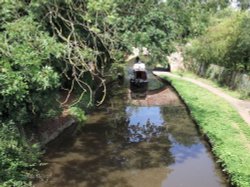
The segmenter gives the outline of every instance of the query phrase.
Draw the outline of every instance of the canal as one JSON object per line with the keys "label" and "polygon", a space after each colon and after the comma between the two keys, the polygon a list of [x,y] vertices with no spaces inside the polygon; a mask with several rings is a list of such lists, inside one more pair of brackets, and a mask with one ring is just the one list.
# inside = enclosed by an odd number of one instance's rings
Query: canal
{"label": "canal", "polygon": [[88,118],[83,128],[77,132],[73,126],[56,140],[47,146],[47,151],[44,157],[44,162],[48,164],[41,169],[42,180],[35,184],[36,187],[151,187],[224,187],[228,186],[226,180],[214,159],[207,144],[200,135],[195,125],[188,114],[187,109],[170,86],[164,84],[151,74],[149,80],[149,84],[147,89],[142,91],[131,91],[127,83],[120,85],[116,83],[111,85],[109,94],[104,104],[96,109]]}

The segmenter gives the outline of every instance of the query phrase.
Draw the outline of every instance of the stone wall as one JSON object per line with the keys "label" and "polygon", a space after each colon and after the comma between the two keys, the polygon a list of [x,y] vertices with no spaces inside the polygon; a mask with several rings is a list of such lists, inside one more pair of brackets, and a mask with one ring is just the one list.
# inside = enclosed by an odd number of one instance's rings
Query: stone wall
{"label": "stone wall", "polygon": [[73,117],[68,115],[62,114],[62,115],[54,119],[48,119],[44,121],[41,122],[38,126],[38,132],[39,142],[42,146],[57,138],[65,129],[69,127],[76,122],[74,118]]}
{"label": "stone wall", "polygon": [[232,71],[226,68],[216,65],[212,64],[208,65],[204,64],[198,64],[198,63],[195,65],[191,65],[193,66],[188,68],[190,69],[200,76],[205,77],[217,82],[222,85],[228,86],[230,88],[234,90],[238,90],[244,94],[245,95],[250,95],[250,75],[238,72]]}
{"label": "stone wall", "polygon": [[60,116],[56,117],[57,118],[43,120],[38,122],[38,124],[37,124],[32,127],[28,126],[24,126],[24,130],[26,137],[32,144],[35,143],[39,143],[42,147],[46,145],[48,143],[55,139],[66,129],[74,124],[76,124],[76,120],[66,112],[64,111]]}

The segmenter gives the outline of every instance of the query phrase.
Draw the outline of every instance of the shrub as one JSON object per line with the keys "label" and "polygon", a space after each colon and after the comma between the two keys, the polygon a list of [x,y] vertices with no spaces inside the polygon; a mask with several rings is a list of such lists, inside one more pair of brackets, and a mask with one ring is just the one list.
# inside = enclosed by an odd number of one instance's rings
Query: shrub
{"label": "shrub", "polygon": [[39,163],[40,150],[37,144],[30,146],[24,139],[17,127],[11,122],[7,123],[1,123],[0,126],[0,169],[1,167],[0,174],[0,186],[9,187],[9,186],[18,187],[23,186],[27,186],[31,185],[29,181],[33,178],[36,173],[34,167],[38,165]]}
{"label": "shrub", "polygon": [[[215,64],[223,66],[233,70],[249,72],[250,65],[250,57],[249,53],[250,49],[250,38],[249,34],[250,28],[250,17],[249,13],[243,12],[235,12],[226,17],[222,16],[220,13],[219,18],[213,20],[214,24],[209,27],[208,28],[206,33],[198,38],[191,41],[191,45],[186,48],[186,57],[194,59],[199,63],[211,64]],[[228,10],[225,15],[229,15]]]}
{"label": "shrub", "polygon": [[77,121],[80,122],[84,122],[86,119],[85,113],[81,108],[77,107],[70,107],[68,111],[69,111],[70,115],[71,115],[76,118]]}

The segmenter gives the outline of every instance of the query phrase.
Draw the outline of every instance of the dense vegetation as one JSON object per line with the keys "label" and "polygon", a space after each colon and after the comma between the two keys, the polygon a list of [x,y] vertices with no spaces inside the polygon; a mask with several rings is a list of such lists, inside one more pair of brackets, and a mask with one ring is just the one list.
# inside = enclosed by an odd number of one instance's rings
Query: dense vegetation
{"label": "dense vegetation", "polygon": [[177,90],[178,92],[185,101],[189,108],[192,116],[200,127],[202,131],[209,139],[212,146],[212,150],[218,158],[218,162],[222,165],[224,171],[228,173],[233,184],[237,186],[248,187],[250,184],[250,155],[249,148],[250,132],[249,127],[242,119],[236,111],[225,101],[207,90],[184,80],[178,78],[168,77],[163,77],[170,81]]}
{"label": "dense vegetation", "polygon": [[229,70],[238,71],[249,73],[250,69],[250,34],[249,36],[250,28],[250,16],[249,12],[234,12],[228,10],[220,12],[215,16],[211,19],[211,25],[207,29],[206,33],[191,41],[190,45],[187,49],[186,53],[189,58],[194,59],[199,63],[212,64],[216,64],[228,68]]}
{"label": "dense vegetation", "polygon": [[[124,56],[134,47],[147,47],[155,63],[164,62],[167,54],[174,50],[174,42],[184,41],[188,38],[197,37],[204,33],[209,23],[209,15],[217,12],[219,8],[223,10],[228,4],[228,0],[210,0],[206,1],[192,0],[170,0],[166,1],[154,0],[104,0],[0,0],[0,139],[0,160],[1,164],[0,177],[0,183],[4,186],[28,186],[31,177],[30,173],[35,164],[39,163],[38,158],[39,153],[37,146],[30,146],[26,139],[23,126],[36,126],[39,120],[58,116],[62,110],[62,105],[68,101],[69,96],[76,91],[79,95],[70,111],[83,120],[84,116],[81,111],[84,104],[85,109],[94,103],[95,90],[100,87],[103,89],[103,96],[96,104],[101,104],[105,96],[107,79],[122,70],[121,65],[124,60]],[[249,16],[245,15],[237,16],[233,20],[239,21],[239,32],[244,32],[242,40],[250,36],[246,32],[250,25],[243,24],[245,19],[249,20]],[[61,90],[67,90],[68,94],[64,101],[58,102]],[[237,50],[244,54],[249,48],[249,43],[243,43],[244,50]],[[250,59],[243,58],[236,58],[242,63]],[[242,3],[244,9],[247,4]],[[242,43],[229,43],[237,45]]]}

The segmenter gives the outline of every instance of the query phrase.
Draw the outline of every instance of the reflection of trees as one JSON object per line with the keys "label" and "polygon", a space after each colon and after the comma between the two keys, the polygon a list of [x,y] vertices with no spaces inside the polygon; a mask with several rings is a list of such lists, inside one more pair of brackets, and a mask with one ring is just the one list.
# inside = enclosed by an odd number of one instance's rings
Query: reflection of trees
{"label": "reflection of trees", "polygon": [[131,124],[129,120],[131,114],[137,111],[133,110],[140,110],[140,107],[132,107],[133,111],[126,111],[126,94],[124,94],[124,90],[120,90],[113,92],[111,99],[108,103],[108,107],[105,108],[108,112],[106,121],[102,121],[102,123],[105,123],[105,128],[104,132],[105,136],[105,140],[108,146],[107,147],[112,150],[109,154],[110,162],[114,164],[114,166],[121,166],[125,168],[134,168],[138,169],[162,166],[166,166],[174,162],[174,159],[169,150],[170,148],[170,143],[166,129],[160,124],[155,124],[150,121],[150,118],[145,124],[139,123],[135,124]]}
{"label": "reflection of trees", "polygon": [[170,106],[168,107],[162,107],[161,112],[162,110],[163,117],[166,122],[166,124],[168,131],[178,143],[179,143],[186,146],[190,146],[193,144],[197,143],[197,130],[194,124],[188,114],[184,106]]}
{"label": "reflection of trees", "polygon": [[158,90],[158,89],[160,90],[165,87],[166,87],[166,84],[159,80],[156,76],[152,74],[153,68],[152,68],[147,72],[149,72],[148,75],[149,84],[148,85],[148,90]]}
{"label": "reflection of trees", "polygon": [[[147,169],[148,173],[152,168],[152,175],[159,175],[153,172],[155,168],[166,168],[167,165],[172,164],[174,160],[169,150],[170,148],[170,143],[166,136],[167,136],[166,131],[159,128],[149,122],[145,126],[137,125],[132,125],[128,127],[128,123],[118,125],[114,129],[112,125],[104,125],[106,121],[95,124],[90,124],[85,127],[82,134],[70,145],[63,146],[61,152],[54,149],[48,162],[51,163],[48,173],[54,173],[50,186],[77,186],[80,184],[84,184],[80,186],[93,186],[97,187],[110,186],[122,186],[131,187],[127,178],[123,174],[138,170]],[[139,141],[131,142],[127,137],[139,134],[140,131],[145,133],[145,137]],[[120,173],[119,175],[111,178],[113,173]],[[53,161],[54,157],[56,158],[56,162]],[[61,167],[57,167],[59,163]],[[118,185],[113,185],[114,183]]]}
{"label": "reflection of trees", "polygon": [[146,124],[147,125],[143,125],[139,123],[135,124],[129,125],[128,130],[129,131],[128,136],[129,134],[128,141],[131,142],[143,142],[141,141],[149,142],[153,139],[157,137],[159,137],[163,136],[167,137],[166,134],[164,127],[160,126],[156,126],[153,122],[152,124],[148,118],[148,120]]}
{"label": "reflection of trees", "polygon": [[[203,147],[198,145],[191,149],[179,149],[185,146],[190,146],[197,143],[197,131],[194,125],[183,106],[167,106],[161,108],[162,117],[167,124],[155,124],[150,119],[144,124],[141,122],[133,124],[129,120],[133,114],[139,111],[141,107],[129,107],[129,110],[126,110],[126,105],[127,95],[124,88],[111,87],[112,92],[107,98],[105,105],[100,106],[95,120],[84,127],[81,135],[75,140],[67,144],[63,143],[63,146],[57,146],[52,149],[48,162],[52,163],[49,169],[50,174],[52,170],[56,173],[52,177],[55,179],[51,186],[77,186],[73,184],[84,184],[80,186],[93,186],[97,187],[110,186],[118,186],[131,187],[126,177],[122,172],[129,173],[133,170],[137,170],[146,169],[154,175],[153,169],[167,166],[176,162],[180,163],[184,161],[188,158],[198,156],[197,151]],[[174,144],[169,137],[173,137],[182,146]],[[111,176],[115,173],[122,173],[116,177]],[[56,157],[56,162],[52,161]],[[175,146],[176,150],[172,151]]]}
{"label": "reflection of trees", "polygon": [[148,120],[146,124],[136,123],[138,124],[129,124],[129,120],[125,120],[123,124],[121,123],[114,128],[111,128],[106,131],[106,140],[110,145],[113,151],[110,157],[112,158],[112,162],[119,164],[126,168],[133,168],[140,169],[144,168],[153,167],[166,166],[174,162],[174,159],[171,154],[169,150],[170,146],[170,142],[168,139],[168,135],[166,129],[162,126],[155,124]]}
{"label": "reflection of trees", "polygon": [[[55,146],[51,153],[47,162],[51,163],[48,173],[54,172],[51,182],[51,186],[74,186],[74,184],[84,184],[81,186],[93,186],[97,187],[106,186],[120,186],[129,187],[130,185],[126,178],[122,174],[118,177],[114,177],[110,180],[110,174],[118,172],[124,172],[134,170],[147,169],[150,173],[152,168],[156,168],[161,167],[165,168],[175,161],[170,151],[171,146],[168,137],[167,130],[160,124],[155,124],[149,120],[144,124],[140,123],[132,124],[128,121],[130,113],[136,111],[126,111],[126,98],[122,89],[115,91],[103,106],[99,107],[96,118],[92,116],[94,122],[90,122],[82,129],[82,133],[76,140],[62,146]],[[152,175],[156,175],[153,171],[152,169]],[[134,110],[140,110],[135,107]],[[52,161],[56,158],[56,162]]]}
{"label": "reflection of trees", "polygon": [[110,111],[110,115],[107,115],[107,127],[105,131],[105,138],[107,143],[112,151],[109,155],[110,158],[115,165],[121,165],[126,168],[138,168],[136,169],[162,166],[166,166],[174,162],[174,159],[170,152],[170,143],[166,129],[160,124],[155,124],[150,121],[150,118],[145,124],[139,123],[135,124],[131,124],[129,120],[131,114],[137,111],[133,110],[140,110],[140,107],[131,107],[132,111],[126,111],[126,94],[124,94],[124,90],[117,90],[116,88],[116,92],[112,92],[112,96],[109,102],[109,107],[106,109]]}
{"label": "reflection of trees", "polygon": [[[50,172],[57,168],[56,174],[54,175],[50,186],[75,186],[70,182],[74,181],[77,184],[87,184],[81,186],[93,186],[97,187],[106,186],[117,186],[112,184],[114,183],[118,186],[131,187],[127,178],[123,176],[123,172],[128,173],[136,170],[147,169],[147,172],[151,172],[152,168],[152,175],[157,175],[153,172],[155,168],[164,168],[174,162],[174,159],[170,151],[170,143],[166,129],[160,124],[154,124],[149,120],[144,124],[139,123],[135,124],[130,123],[126,115],[125,105],[120,104],[113,108],[115,112],[110,109],[111,104],[108,108],[103,107],[97,114],[99,116],[100,112],[108,115],[93,123],[90,123],[83,128],[81,136],[78,137],[76,141],[69,145],[63,145],[62,151],[53,149],[50,156],[50,160],[53,160],[54,155],[56,159],[55,168],[52,164],[48,170]],[[122,173],[116,177],[109,177],[118,172]],[[58,165],[61,161],[60,168],[58,168]],[[57,149],[62,146],[57,146]]]}

